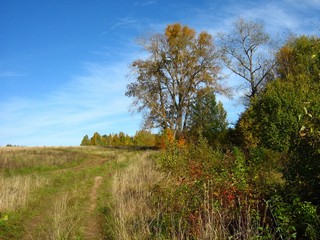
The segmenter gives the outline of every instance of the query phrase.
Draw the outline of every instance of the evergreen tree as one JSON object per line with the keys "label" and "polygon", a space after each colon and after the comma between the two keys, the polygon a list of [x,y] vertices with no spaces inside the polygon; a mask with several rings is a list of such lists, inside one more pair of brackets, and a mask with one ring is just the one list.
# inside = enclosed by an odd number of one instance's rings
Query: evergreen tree
{"label": "evergreen tree", "polygon": [[198,97],[192,106],[192,108],[189,123],[189,132],[192,136],[196,137],[201,134],[211,143],[217,143],[217,138],[220,133],[226,131],[228,124],[226,118],[227,115],[225,111],[221,102],[216,103],[216,98],[213,92],[202,97]]}

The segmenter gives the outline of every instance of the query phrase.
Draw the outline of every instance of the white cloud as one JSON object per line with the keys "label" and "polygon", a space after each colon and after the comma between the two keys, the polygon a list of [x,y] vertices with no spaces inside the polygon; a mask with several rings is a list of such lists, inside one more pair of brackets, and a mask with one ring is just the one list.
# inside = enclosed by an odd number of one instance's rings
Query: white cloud
{"label": "white cloud", "polygon": [[114,30],[118,28],[126,28],[130,26],[132,26],[138,23],[138,21],[134,19],[126,17],[121,19],[109,29]]}
{"label": "white cloud", "polygon": [[[128,49],[128,34],[121,32],[123,44],[118,42],[117,46],[109,46],[101,52],[95,50],[94,54],[102,55],[108,59],[115,55],[119,58],[127,59],[126,61],[109,64],[108,62],[100,63],[85,63],[86,74],[75,76],[57,90],[44,94],[40,100],[34,99],[11,99],[0,103],[0,146],[8,143],[26,145],[52,145],[79,144],[84,134],[91,134],[95,131],[102,133],[128,130],[133,131],[139,127],[140,117],[132,119],[128,110],[131,99],[124,97],[125,87],[127,82],[128,64],[131,58],[146,57],[145,53],[132,53],[133,49]],[[201,8],[194,4],[183,5],[176,3],[171,3],[171,9],[175,10],[174,14],[168,16],[164,19],[157,21],[145,15],[144,19],[128,17],[119,18],[104,34],[112,34],[113,30],[120,30],[125,31],[131,28],[139,34],[150,29],[156,32],[162,32],[167,24],[178,21],[198,30],[205,30],[214,35],[218,32],[227,32],[232,27],[232,23],[240,16],[253,20],[259,19],[264,21],[267,31],[273,34],[289,29],[296,33],[311,33],[316,30],[319,34],[320,23],[317,15],[308,13],[317,11],[320,7],[320,0],[292,0],[250,1],[245,3],[238,1],[226,0],[224,4],[209,0],[206,8]],[[234,99],[219,98],[223,103],[228,112],[229,120],[233,122],[237,120],[238,115],[244,108],[239,102],[239,98],[244,94],[238,90]],[[0,73],[0,78],[25,76],[18,72],[9,71]],[[136,6],[156,4],[156,0],[136,1]],[[239,83],[239,79],[234,78],[230,79],[231,85]]]}
{"label": "white cloud", "polygon": [[295,8],[302,9],[310,9],[308,8],[316,9],[320,9],[320,1],[318,0],[288,0],[283,1],[285,2],[290,6],[294,6]]}
{"label": "white cloud", "polygon": [[85,134],[93,134],[96,130],[102,134],[112,132],[124,131],[133,134],[139,126],[139,117],[133,119],[128,111],[131,100],[124,96],[127,80],[126,75],[128,71],[127,64],[125,62],[109,65],[106,63],[97,64],[91,63],[86,63],[85,67],[87,71],[86,75],[76,76],[66,84],[55,91],[48,93],[41,98],[36,100],[24,99],[12,99],[0,104],[1,111],[0,116],[0,145],[10,144],[25,145],[78,145]]}
{"label": "white cloud", "polygon": [[0,72],[0,78],[13,77],[21,77],[26,75],[27,74],[11,71],[7,71],[3,72]]}
{"label": "white cloud", "polygon": [[319,33],[320,21],[316,12],[316,11],[320,10],[320,0],[314,0],[307,1],[301,0],[282,0],[260,1],[249,1],[245,3],[238,1],[230,1],[226,0],[225,4],[220,5],[215,2],[208,4],[207,8],[198,8],[192,9],[193,13],[193,17],[191,23],[196,25],[196,28],[200,30],[205,30],[214,35],[218,32],[226,32],[231,28],[234,21],[241,16],[250,20],[261,20],[265,23],[266,29],[273,36],[277,35],[289,30],[297,34],[312,34]]}
{"label": "white cloud", "polygon": [[[188,24],[195,27],[197,31],[205,30],[214,36],[220,32],[228,32],[232,29],[233,22],[241,16],[246,19],[255,21],[259,20],[264,22],[267,32],[272,36],[276,38],[290,31],[297,34],[312,34],[319,33],[320,25],[320,21],[318,15],[310,14],[310,12],[320,8],[320,0],[301,1],[293,0],[259,1],[254,1],[245,3],[238,1],[230,1],[226,0],[226,4],[219,4],[213,1],[214,2],[208,4],[207,8],[192,8],[193,17]],[[241,101],[245,93],[244,89],[238,89],[234,93],[233,99],[229,99],[218,95],[216,100],[220,100],[223,104],[228,113],[228,120],[232,123],[236,122],[240,114],[245,109]],[[232,73],[227,81],[229,86],[234,88],[238,85],[244,84],[243,80],[233,74]],[[281,40],[277,41],[281,46]]]}

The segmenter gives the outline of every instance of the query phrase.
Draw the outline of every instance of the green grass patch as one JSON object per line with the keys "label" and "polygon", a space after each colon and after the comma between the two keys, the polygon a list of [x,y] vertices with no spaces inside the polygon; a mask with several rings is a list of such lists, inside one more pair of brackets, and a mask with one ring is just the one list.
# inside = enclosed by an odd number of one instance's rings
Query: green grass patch
{"label": "green grass patch", "polygon": [[[115,172],[125,167],[132,153],[127,153],[121,150],[117,151],[99,148],[53,148],[41,148],[39,149],[20,149],[5,151],[0,150],[0,156],[5,157],[1,163],[4,168],[0,173],[4,181],[19,176],[23,178],[29,177],[33,178],[37,177],[45,179],[46,183],[37,188],[33,187],[27,194],[25,203],[18,206],[12,209],[5,209],[1,210],[1,216],[6,216],[6,219],[0,221],[0,239],[21,239],[24,237],[36,239],[49,239],[51,235],[56,239],[67,239],[72,238],[81,239],[85,238],[85,232],[90,202],[90,197],[95,177],[100,176],[104,179],[97,193],[97,209],[100,209],[107,204],[110,198],[109,189],[109,180]],[[104,213],[95,209],[96,218],[100,218],[104,221]]]}

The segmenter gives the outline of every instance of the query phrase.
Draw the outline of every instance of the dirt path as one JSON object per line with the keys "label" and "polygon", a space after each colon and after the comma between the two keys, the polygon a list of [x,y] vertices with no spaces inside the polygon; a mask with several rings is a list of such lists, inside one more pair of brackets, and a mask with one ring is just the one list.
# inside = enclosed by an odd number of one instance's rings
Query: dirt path
{"label": "dirt path", "polygon": [[92,211],[94,211],[96,207],[97,194],[97,190],[101,184],[102,180],[102,177],[100,176],[96,176],[94,180],[94,187],[93,185],[90,197],[90,204],[91,202],[89,210]]}
{"label": "dirt path", "polygon": [[[96,210],[98,193],[98,189],[102,183],[103,177],[99,176],[95,176],[92,180],[93,180],[93,184],[89,192],[88,201],[86,205],[88,206],[86,212],[88,213],[84,222],[84,239],[104,239],[103,236],[102,221],[101,217]],[[42,228],[43,221],[49,214],[52,209],[52,207],[48,205],[49,202],[51,203],[52,201],[41,201],[41,206],[37,206],[42,210],[45,209],[44,211],[40,212],[24,227],[25,231],[25,235],[23,236],[23,240],[36,239],[38,233],[39,227]],[[63,174],[63,173],[71,170],[75,173],[76,172],[84,171],[97,166],[101,166],[108,160],[105,158],[94,157],[89,160],[83,162],[75,167],[57,170],[47,173],[52,174]],[[51,200],[56,198],[57,194],[52,197]]]}
{"label": "dirt path", "polygon": [[96,211],[97,201],[97,191],[101,184],[103,179],[101,176],[96,176],[94,179],[94,184],[91,190],[90,199],[90,203],[88,211],[89,212],[88,214],[87,225],[85,229],[85,239],[104,239],[101,219],[98,215]]}

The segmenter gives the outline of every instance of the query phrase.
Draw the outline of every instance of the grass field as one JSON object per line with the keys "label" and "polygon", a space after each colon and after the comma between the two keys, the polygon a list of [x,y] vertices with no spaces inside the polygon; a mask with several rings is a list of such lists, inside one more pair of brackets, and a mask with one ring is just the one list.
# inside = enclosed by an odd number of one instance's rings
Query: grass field
{"label": "grass field", "polygon": [[[116,149],[90,146],[92,147],[37,147],[32,148],[10,147],[0,148],[0,240],[69,239],[113,239],[117,240],[170,239],[261,239],[253,236],[260,236],[259,227],[264,227],[264,222],[251,213],[258,205],[241,198],[224,199],[225,195],[217,195],[219,181],[215,183],[213,178],[202,182],[193,179],[199,175],[196,168],[191,168],[192,177],[183,178],[182,171],[189,172],[182,166],[176,168],[172,167],[166,172],[162,164],[183,164],[173,159],[170,152],[161,152],[133,149]],[[219,161],[221,156],[212,155],[214,159],[208,158],[204,163]],[[229,229],[231,224],[236,231],[237,236]],[[195,153],[198,158],[206,156],[199,153]],[[227,183],[221,187],[225,189],[231,183]],[[241,209],[236,208],[240,203]],[[265,239],[277,239],[272,237]]]}
{"label": "grass field", "polygon": [[[148,210],[146,199],[149,193],[149,185],[164,177],[159,173],[153,170],[152,162],[148,160],[149,153],[145,151],[131,150],[118,150],[94,147],[42,148],[29,148],[7,147],[0,149],[0,239],[140,239],[148,234],[148,222],[154,218],[154,213]],[[137,227],[137,223],[141,225]]]}

